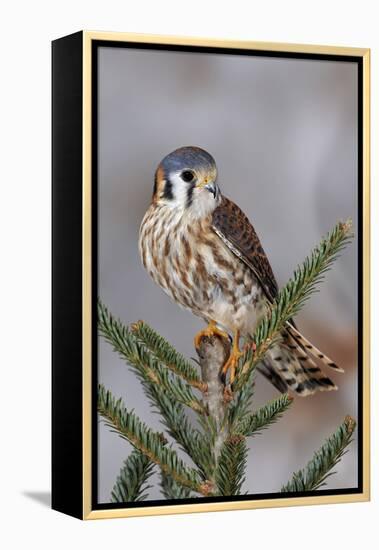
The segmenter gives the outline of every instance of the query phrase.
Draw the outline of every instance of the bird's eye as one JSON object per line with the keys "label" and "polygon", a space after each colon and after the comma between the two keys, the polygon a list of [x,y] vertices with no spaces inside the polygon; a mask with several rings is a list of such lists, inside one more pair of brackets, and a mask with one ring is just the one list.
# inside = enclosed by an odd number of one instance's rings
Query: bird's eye
{"label": "bird's eye", "polygon": [[192,171],[186,170],[181,173],[181,177],[185,182],[189,182],[193,180],[194,179],[194,175]]}

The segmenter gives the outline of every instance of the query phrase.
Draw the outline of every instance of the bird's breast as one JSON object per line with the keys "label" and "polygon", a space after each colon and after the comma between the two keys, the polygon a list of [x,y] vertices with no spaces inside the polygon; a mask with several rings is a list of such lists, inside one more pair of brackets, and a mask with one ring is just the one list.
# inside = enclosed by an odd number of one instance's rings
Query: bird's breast
{"label": "bird's breast", "polygon": [[144,266],[155,282],[179,305],[206,319],[213,319],[229,329],[242,328],[241,323],[251,323],[258,301],[259,287],[250,269],[234,255],[214,232],[211,227],[210,219],[196,220],[186,219],[184,215],[170,208],[152,205],[146,214],[141,225],[139,243],[140,254]]}

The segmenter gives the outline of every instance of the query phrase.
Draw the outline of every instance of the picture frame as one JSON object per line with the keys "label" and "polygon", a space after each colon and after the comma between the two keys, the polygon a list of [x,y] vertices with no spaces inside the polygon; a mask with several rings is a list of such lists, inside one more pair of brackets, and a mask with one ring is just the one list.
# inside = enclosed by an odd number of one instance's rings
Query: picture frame
{"label": "picture frame", "polygon": [[[234,41],[198,38],[148,35],[90,31],[82,31],[53,41],[52,46],[52,184],[53,237],[52,388],[52,505],[54,509],[81,519],[95,519],[228,510],[365,501],[369,500],[370,474],[369,338],[370,296],[369,266],[370,232],[370,50],[365,48]],[[144,53],[146,59],[152,51],[161,58],[167,53],[184,54],[187,61],[193,53],[199,57],[226,56],[232,65],[234,59],[274,60],[278,66],[286,60],[301,60],[308,63],[349,63],[356,73],[356,118],[353,126],[356,130],[356,172],[354,176],[356,199],[354,238],[357,249],[356,263],[357,281],[356,295],[357,369],[356,377],[357,429],[356,485],[313,491],[275,492],[271,491],[233,496],[207,494],[178,500],[150,499],[125,503],[99,502],[99,440],[97,406],[99,367],[97,308],[99,281],[99,237],[105,226],[99,223],[99,182],[107,179],[99,168],[99,140],[107,119],[99,107],[106,80],[100,71],[99,52],[101,48],[114,52],[131,50]],[[139,77],[137,71],[132,78],[125,72],[126,81],[134,88]],[[140,144],[140,166],[146,161]],[[208,66],[200,76],[206,81]],[[116,140],[107,146],[117,149]],[[189,118],[194,114],[190,109],[185,116]],[[166,132],[175,125],[167,123]],[[176,110],[177,120],[182,115]]]}

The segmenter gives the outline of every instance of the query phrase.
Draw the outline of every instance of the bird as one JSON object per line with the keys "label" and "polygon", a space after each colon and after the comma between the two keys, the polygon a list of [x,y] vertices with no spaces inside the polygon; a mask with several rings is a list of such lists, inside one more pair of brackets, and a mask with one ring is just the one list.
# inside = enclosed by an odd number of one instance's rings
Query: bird
{"label": "bird", "polygon": [[[248,218],[234,202],[222,194],[218,183],[216,162],[211,154],[198,146],[183,146],[166,155],[156,168],[152,199],[140,226],[138,247],[143,266],[151,277],[175,303],[204,320],[207,326],[196,335],[194,342],[198,350],[202,337],[216,335],[229,338],[232,342],[230,355],[220,372],[221,379],[231,388],[236,376],[236,370],[243,352],[240,346],[241,339],[250,342],[255,329],[277,297],[279,290],[273,271],[256,232]],[[305,396],[320,391],[336,390],[337,386],[323,371],[317,363],[321,363],[337,371],[344,371],[304,337],[291,319],[281,332],[279,340],[268,351],[256,369],[282,393],[292,391],[296,395]]]}

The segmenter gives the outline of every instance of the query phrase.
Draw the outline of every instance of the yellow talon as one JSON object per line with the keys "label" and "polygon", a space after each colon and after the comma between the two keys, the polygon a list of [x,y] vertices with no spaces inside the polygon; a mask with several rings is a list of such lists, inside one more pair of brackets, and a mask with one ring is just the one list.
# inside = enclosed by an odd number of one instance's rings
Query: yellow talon
{"label": "yellow talon", "polygon": [[227,373],[230,369],[230,373],[229,382],[231,386],[234,381],[235,377],[236,369],[238,365],[238,361],[243,354],[239,348],[239,339],[240,335],[239,330],[236,330],[234,334],[232,350],[229,357],[227,361],[223,367],[221,372],[222,378],[225,382]]}
{"label": "yellow talon", "polygon": [[228,334],[217,327],[216,322],[212,320],[211,320],[206,328],[197,333],[194,339],[194,344],[196,349],[199,349],[202,337],[211,337],[215,335],[228,339]]}

